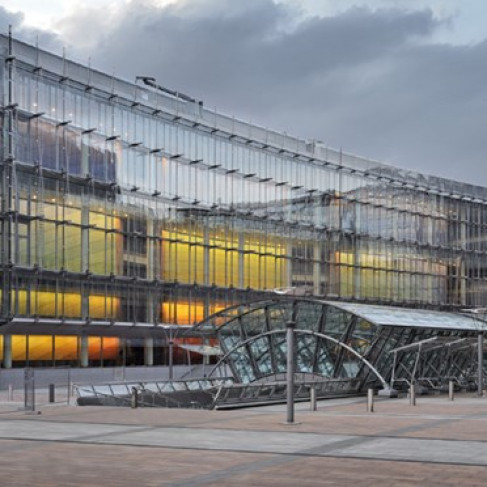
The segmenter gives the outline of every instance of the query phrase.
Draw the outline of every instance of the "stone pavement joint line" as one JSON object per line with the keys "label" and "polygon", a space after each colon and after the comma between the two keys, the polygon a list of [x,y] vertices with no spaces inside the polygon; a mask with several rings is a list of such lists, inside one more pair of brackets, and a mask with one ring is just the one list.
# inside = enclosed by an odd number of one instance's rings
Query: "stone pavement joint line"
{"label": "stone pavement joint line", "polygon": [[197,485],[203,485],[216,482],[234,478],[237,475],[244,473],[255,473],[265,468],[283,465],[298,459],[300,457],[293,455],[281,455],[271,459],[256,462],[252,462],[216,471],[206,475],[197,475],[189,479],[179,482],[174,482],[165,484],[165,487],[191,487]]}
{"label": "stone pavement joint line", "polygon": [[487,477],[487,401],[464,395],[451,403],[440,397],[422,398],[415,408],[402,399],[379,402],[375,414],[363,414],[364,402],[321,401],[318,412],[297,409],[298,425],[284,425],[285,406],[228,411],[193,411],[156,409],[92,408],[68,407],[44,408],[40,416],[29,416],[18,413],[3,414],[0,420],[0,467],[2,487],[70,485],[76,487],[101,485],[105,487],[146,486],[168,487],[238,485],[286,486],[311,485],[411,486],[416,483],[431,486],[442,485],[483,486]]}
{"label": "stone pavement joint line", "polygon": [[487,446],[486,442],[391,437],[380,435],[375,436],[318,434],[283,431],[274,431],[260,432],[240,430],[196,429],[158,427],[122,426],[104,425],[104,432],[82,435],[83,431],[100,427],[101,425],[88,425],[81,423],[55,423],[55,430],[52,422],[18,420],[2,427],[0,431],[0,438],[6,440],[28,440],[115,445],[121,445],[221,451],[298,455],[303,456],[334,456],[388,460],[459,464],[468,465],[487,465]]}

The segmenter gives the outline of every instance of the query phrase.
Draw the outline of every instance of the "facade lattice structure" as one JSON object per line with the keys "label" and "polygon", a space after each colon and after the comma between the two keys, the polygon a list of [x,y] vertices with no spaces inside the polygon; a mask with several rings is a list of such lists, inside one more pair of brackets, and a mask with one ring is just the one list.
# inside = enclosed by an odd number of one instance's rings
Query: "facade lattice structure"
{"label": "facade lattice structure", "polygon": [[229,306],[270,296],[275,290],[333,300],[450,310],[484,305],[487,291],[487,189],[404,170],[330,149],[318,142],[303,140],[252,125],[205,108],[204,103],[162,90],[149,78],[127,82],[5,36],[0,36],[2,89],[1,134],[1,333],[3,366],[69,364],[73,365],[160,364],[167,362],[165,325],[192,325]]}

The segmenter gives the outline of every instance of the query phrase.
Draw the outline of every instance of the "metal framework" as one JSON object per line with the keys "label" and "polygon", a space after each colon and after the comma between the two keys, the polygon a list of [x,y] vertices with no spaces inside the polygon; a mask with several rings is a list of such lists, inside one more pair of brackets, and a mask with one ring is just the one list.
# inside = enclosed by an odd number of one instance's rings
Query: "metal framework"
{"label": "metal framework", "polygon": [[[372,371],[385,389],[388,389],[389,387],[386,381],[378,371],[368,360],[347,344],[325,334],[303,329],[294,329],[294,335],[308,335],[329,341],[348,351],[356,357]],[[223,364],[227,362],[230,357],[240,348],[252,343],[254,341],[259,340],[265,337],[277,334],[283,334],[283,330],[275,330],[263,333],[246,340],[240,343],[230,350],[226,352],[224,356],[220,358],[219,362],[210,371],[209,376],[211,377],[216,370]]]}
{"label": "metal framework", "polygon": [[[388,352],[394,356],[390,381],[390,388],[398,387],[402,382],[410,386],[415,384],[426,389],[447,391],[448,382],[453,381],[460,387],[472,389],[478,380],[478,369],[477,338],[469,337],[452,339],[437,337],[433,337],[424,340],[400,347]],[[411,350],[414,354],[414,360],[398,362],[398,354]],[[395,377],[399,370],[399,378]]]}
{"label": "metal framework", "polygon": [[[335,300],[454,310],[487,302],[487,189],[403,170],[240,121],[211,110],[189,96],[176,96],[147,76],[133,84],[14,39],[0,34],[0,120],[2,139],[0,159],[0,278],[1,286],[0,331],[4,368],[28,365],[169,365],[172,339],[160,331],[163,324],[191,326],[232,305],[275,296],[274,290]],[[377,343],[369,343],[360,313],[350,312],[352,319],[325,333],[344,343],[356,341],[352,348],[365,357],[387,362],[380,348],[422,338],[427,332],[392,331],[388,339],[381,331],[374,335]],[[349,351],[326,342],[305,359],[306,344],[298,344],[298,360],[315,361],[321,374],[337,378],[359,372],[348,358]],[[269,363],[249,348],[249,381],[280,365],[280,352],[270,353]],[[272,327],[278,320],[270,313],[267,319]],[[316,332],[323,333],[316,316]]]}
{"label": "metal framework", "polygon": [[452,379],[464,388],[476,380],[473,372],[479,366],[474,353],[477,333],[484,333],[485,323],[457,314],[361,305],[291,297],[249,303],[224,310],[211,316],[193,330],[217,337],[224,354],[215,368],[222,362],[228,363],[237,382],[255,384],[284,379],[286,354],[285,327],[289,319],[296,322],[296,373],[303,380],[328,381],[336,378],[353,380],[358,391],[376,384],[387,392],[415,382],[429,389],[441,389]]}
{"label": "metal framework", "polygon": [[[141,405],[176,407],[182,404],[198,404],[202,407],[233,407],[256,403],[283,402],[286,396],[298,400],[308,400],[312,389],[315,396],[326,397],[363,392],[367,388],[382,388],[380,393],[389,396],[397,395],[397,389],[413,386],[429,390],[446,390],[449,382],[454,380],[458,387],[471,387],[478,380],[476,354],[476,335],[483,332],[485,324],[457,314],[421,312],[412,310],[372,306],[351,307],[344,303],[293,297],[253,302],[220,311],[191,329],[192,337],[200,334],[207,339],[218,340],[220,348],[206,345],[202,350],[220,357],[204,381],[181,382],[175,390],[173,381],[163,390],[152,385],[140,385]],[[89,394],[99,402],[104,394],[116,395],[111,386],[89,388]],[[233,375],[232,383],[212,376],[227,365]],[[199,394],[181,394],[184,390],[197,388]],[[432,320],[429,327],[421,322],[421,318]],[[414,318],[419,322],[413,328],[409,323]],[[120,386],[127,392],[133,384]],[[445,329],[439,328],[443,318]]]}

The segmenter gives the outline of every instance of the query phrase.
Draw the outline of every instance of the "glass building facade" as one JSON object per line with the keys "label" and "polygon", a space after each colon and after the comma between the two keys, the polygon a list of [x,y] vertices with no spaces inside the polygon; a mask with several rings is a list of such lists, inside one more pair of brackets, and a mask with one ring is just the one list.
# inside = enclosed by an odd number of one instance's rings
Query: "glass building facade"
{"label": "glass building facade", "polygon": [[484,304],[487,292],[487,189],[407,171],[329,149],[318,142],[303,140],[258,127],[206,109],[202,102],[162,90],[148,78],[129,83],[15,40],[0,35],[2,91],[1,142],[1,267],[0,354],[4,367],[31,365],[106,365],[166,363],[165,336],[160,325],[192,325],[229,306],[264,297],[278,288],[327,299],[453,310]]}

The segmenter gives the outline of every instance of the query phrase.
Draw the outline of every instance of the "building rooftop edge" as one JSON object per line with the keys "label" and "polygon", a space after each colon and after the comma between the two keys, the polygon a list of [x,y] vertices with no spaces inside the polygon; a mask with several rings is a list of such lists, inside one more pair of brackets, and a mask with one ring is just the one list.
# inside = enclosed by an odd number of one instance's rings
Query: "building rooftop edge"
{"label": "building rooftop edge", "polygon": [[[133,100],[142,97],[141,104],[147,104],[153,108],[188,117],[214,127],[220,131],[233,133],[237,136],[258,142],[280,147],[286,152],[295,153],[322,162],[329,162],[335,165],[380,177],[393,179],[420,187],[434,187],[440,192],[460,196],[466,195],[483,200],[487,200],[487,187],[434,175],[422,173],[331,148],[316,140],[308,140],[262,127],[216,111],[205,108],[199,105],[198,101],[193,102],[181,100],[163,93],[154,91],[141,85],[116,76],[112,76],[103,71],[66,58],[18,39],[14,38],[14,55],[20,61],[33,66],[39,66],[46,71],[60,76],[67,75],[70,80],[86,85],[90,84],[95,88],[108,93],[112,92],[122,99]],[[0,39],[3,49],[7,48],[8,36],[0,32]]]}

